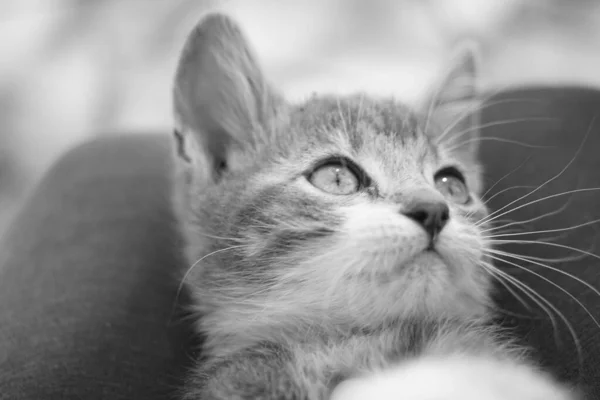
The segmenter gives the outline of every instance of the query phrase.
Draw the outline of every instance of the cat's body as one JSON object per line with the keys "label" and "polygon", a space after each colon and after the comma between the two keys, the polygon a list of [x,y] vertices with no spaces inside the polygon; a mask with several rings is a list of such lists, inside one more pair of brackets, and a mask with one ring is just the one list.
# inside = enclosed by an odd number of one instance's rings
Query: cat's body
{"label": "cat's body", "polygon": [[[390,100],[376,100],[363,95],[342,98],[315,97],[300,105],[290,105],[270,89],[238,28],[226,17],[214,15],[203,20],[189,37],[179,65],[175,87],[176,138],[179,158],[174,200],[185,237],[190,268],[184,278],[194,297],[198,331],[207,336],[202,359],[185,392],[189,399],[327,399],[339,383],[341,388],[333,397],[347,399],[344,386],[377,371],[397,371],[399,380],[415,368],[404,368],[413,359],[421,369],[431,361],[432,370],[470,375],[490,391],[485,399],[567,399],[569,394],[524,362],[521,349],[512,346],[489,322],[492,310],[486,222],[487,209],[478,197],[482,188],[476,150],[477,119],[473,112],[475,63],[470,54],[453,69],[424,109],[415,113]],[[416,399],[454,399],[468,396],[466,389],[442,395],[402,391],[398,392]],[[521,385],[504,395],[503,386],[512,381]],[[487,371],[486,378],[477,379],[476,371]]]}

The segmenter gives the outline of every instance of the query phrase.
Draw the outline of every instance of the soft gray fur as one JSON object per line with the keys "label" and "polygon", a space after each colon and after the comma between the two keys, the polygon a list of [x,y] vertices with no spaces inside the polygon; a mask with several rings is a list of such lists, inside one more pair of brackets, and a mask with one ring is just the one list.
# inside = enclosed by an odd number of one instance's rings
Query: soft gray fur
{"label": "soft gray fur", "polygon": [[[270,87],[238,27],[224,15],[210,15],[198,24],[185,45],[175,79],[174,102],[178,164],[175,189],[175,206],[187,244],[189,267],[182,278],[194,296],[198,332],[208,337],[197,369],[191,372],[184,398],[209,400],[250,399],[327,399],[338,383],[359,376],[365,376],[417,357],[461,354],[524,365],[523,350],[510,345],[504,335],[491,325],[490,274],[482,267],[489,245],[481,221],[488,213],[479,196],[482,189],[476,144],[478,115],[474,110],[477,103],[476,63],[469,48],[464,48],[421,110],[412,111],[390,99],[376,99],[363,95],[345,97],[315,96],[298,105],[290,105]],[[322,190],[310,178],[322,160],[334,156],[352,160],[370,176],[369,185],[348,195],[332,194]],[[412,207],[424,202],[447,204],[450,218],[433,241],[417,223],[405,216]],[[451,165],[463,174],[470,200],[460,204],[438,190],[436,174]],[[558,391],[556,399],[566,398],[566,392]],[[545,387],[556,387],[549,379]]]}

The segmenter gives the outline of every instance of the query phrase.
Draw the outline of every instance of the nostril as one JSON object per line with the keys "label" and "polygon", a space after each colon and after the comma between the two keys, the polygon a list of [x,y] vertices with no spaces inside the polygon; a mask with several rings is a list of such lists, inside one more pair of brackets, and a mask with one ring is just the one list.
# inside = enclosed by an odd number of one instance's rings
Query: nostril
{"label": "nostril", "polygon": [[448,206],[444,204],[445,207],[444,208],[442,211],[440,216],[441,222],[445,224],[449,219],[450,217],[449,208]]}
{"label": "nostril", "polygon": [[422,224],[426,223],[426,222],[430,215],[429,214],[426,210],[415,210],[410,212],[406,213],[406,215],[417,222],[418,222]]}
{"label": "nostril", "polygon": [[429,202],[425,201],[423,202],[418,202],[413,204],[406,210],[403,213],[423,227],[424,230],[429,234],[432,239],[436,238],[438,234],[444,227],[448,221],[450,216],[449,208],[445,202]]}

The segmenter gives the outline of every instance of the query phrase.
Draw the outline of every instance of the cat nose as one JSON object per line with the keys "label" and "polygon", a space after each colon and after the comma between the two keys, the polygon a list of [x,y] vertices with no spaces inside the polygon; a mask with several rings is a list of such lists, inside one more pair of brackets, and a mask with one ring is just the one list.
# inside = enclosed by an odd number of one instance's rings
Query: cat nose
{"label": "cat nose", "polygon": [[406,210],[403,211],[403,214],[412,219],[424,228],[424,229],[429,235],[432,242],[436,239],[440,231],[442,230],[449,219],[449,207],[444,201],[433,199],[429,200],[423,200],[414,202],[408,206]]}

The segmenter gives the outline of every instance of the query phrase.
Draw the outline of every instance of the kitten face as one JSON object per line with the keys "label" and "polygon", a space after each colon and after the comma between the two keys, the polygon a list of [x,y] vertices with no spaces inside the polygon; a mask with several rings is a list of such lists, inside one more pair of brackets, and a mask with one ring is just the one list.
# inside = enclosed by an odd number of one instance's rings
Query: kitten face
{"label": "kitten face", "polygon": [[[344,98],[314,97],[298,107],[285,104],[267,88],[236,27],[225,17],[215,16],[201,24],[186,47],[189,59],[191,42],[208,58],[214,55],[215,64],[198,68],[199,79],[212,80],[214,87],[205,93],[235,93],[235,98],[222,97],[219,108],[202,102],[202,93],[184,95],[192,78],[181,65],[176,86],[176,115],[180,137],[181,173],[179,196],[180,217],[185,227],[190,265],[200,259],[185,280],[198,298],[199,309],[204,315],[202,328],[209,332],[209,344],[227,340],[248,342],[272,339],[274,334],[288,335],[316,328],[342,332],[357,328],[375,329],[402,318],[456,316],[476,317],[484,315],[489,304],[489,278],[481,266],[487,244],[479,222],[488,212],[478,197],[481,187],[479,167],[472,147],[461,146],[453,138],[470,133],[455,115],[457,135],[445,132],[433,115],[420,116],[391,101],[380,101],[360,95]],[[236,85],[219,77],[214,71],[231,71],[233,65],[248,79]],[[228,68],[217,68],[224,58]]]}

